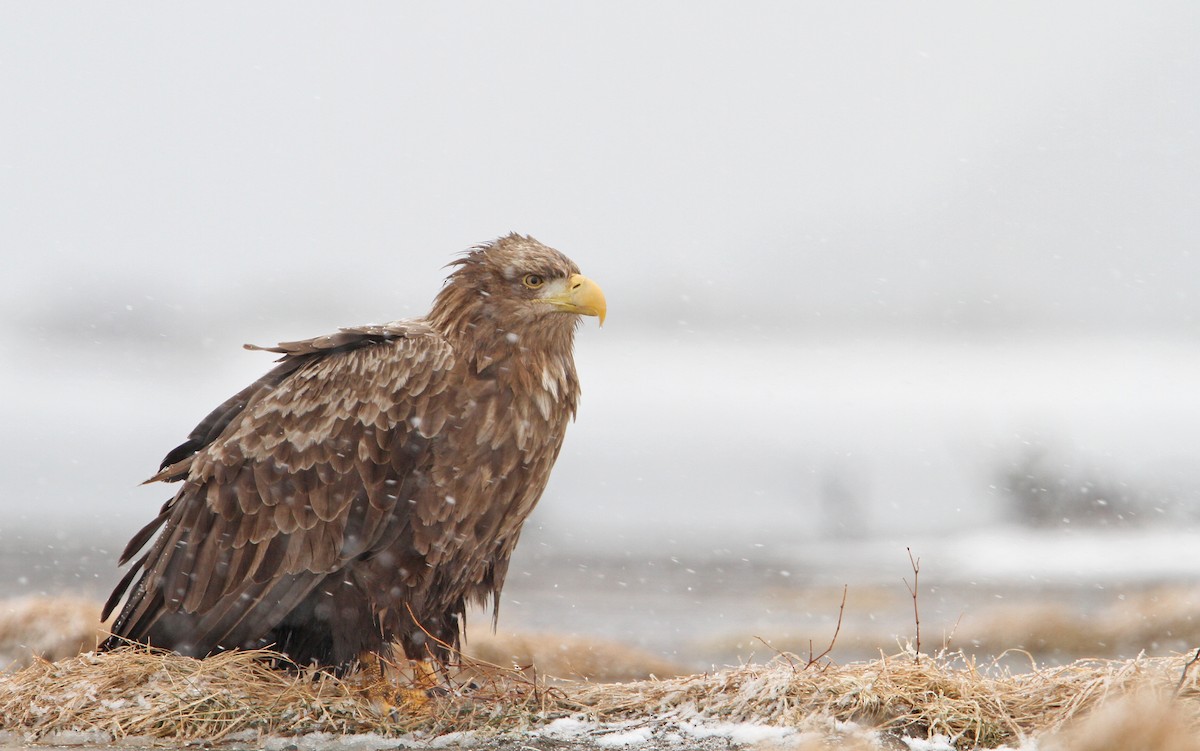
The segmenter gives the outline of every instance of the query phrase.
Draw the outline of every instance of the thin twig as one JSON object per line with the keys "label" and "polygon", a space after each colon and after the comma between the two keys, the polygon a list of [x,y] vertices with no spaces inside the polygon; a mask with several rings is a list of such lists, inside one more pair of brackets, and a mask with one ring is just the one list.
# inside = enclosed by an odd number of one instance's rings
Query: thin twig
{"label": "thin twig", "polygon": [[943,643],[941,648],[943,652],[950,650],[950,644],[958,630],[965,613],[961,611],[954,625],[948,634],[944,633]]}
{"label": "thin twig", "polygon": [[903,580],[912,598],[916,631],[915,656],[914,655],[915,662],[919,664],[921,645],[920,624],[918,602],[920,559],[919,557],[914,558],[911,548],[907,547],[906,548],[914,576],[914,580],[911,586],[908,584],[907,579]]}
{"label": "thin twig", "polygon": [[1200,648],[1198,648],[1193,656],[1184,666],[1178,683],[1175,690],[1175,695],[1177,696],[1181,693],[1186,681],[1190,667],[1200,661]]}
{"label": "thin twig", "polygon": [[812,645],[810,639],[810,657],[804,669],[806,669],[827,656],[833,649],[842,624],[848,589],[848,585],[844,585],[843,594],[839,608],[839,614],[833,636],[827,648],[821,653],[814,657],[812,654]]}
{"label": "thin twig", "polygon": [[760,636],[753,637],[774,652],[777,658],[784,660],[795,673],[796,670],[796,663],[793,655],[780,650],[770,643],[764,638]]}

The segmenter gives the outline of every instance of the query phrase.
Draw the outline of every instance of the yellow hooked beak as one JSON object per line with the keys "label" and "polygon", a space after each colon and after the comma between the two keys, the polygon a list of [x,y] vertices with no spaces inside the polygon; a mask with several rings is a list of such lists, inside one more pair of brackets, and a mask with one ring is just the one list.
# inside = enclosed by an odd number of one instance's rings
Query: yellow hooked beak
{"label": "yellow hooked beak", "polygon": [[553,305],[558,309],[567,312],[598,317],[600,325],[604,323],[606,312],[606,303],[604,295],[598,284],[580,274],[574,274],[567,279],[563,288],[543,298],[544,301]]}

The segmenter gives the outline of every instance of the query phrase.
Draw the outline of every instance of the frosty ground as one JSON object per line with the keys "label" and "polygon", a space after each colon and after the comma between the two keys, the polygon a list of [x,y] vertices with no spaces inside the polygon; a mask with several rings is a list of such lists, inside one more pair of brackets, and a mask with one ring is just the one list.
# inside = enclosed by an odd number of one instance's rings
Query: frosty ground
{"label": "frosty ground", "polygon": [[978,748],[1062,749],[1143,748],[1197,748],[1195,730],[1200,720],[1200,689],[1189,657],[1083,662],[1019,675],[960,654],[921,655],[910,651],[872,661],[841,666],[784,655],[763,666],[745,666],[703,675],[619,684],[575,683],[550,686],[519,671],[463,659],[469,685],[450,678],[451,693],[382,706],[355,675],[343,681],[319,672],[285,673],[253,653],[230,652],[201,661],[139,648],[99,655],[89,653],[51,663],[39,661],[18,672],[0,676],[0,709],[11,740],[80,745],[204,742],[224,747],[319,748],[608,748],[681,749],[685,748],[912,749],[951,751]]}

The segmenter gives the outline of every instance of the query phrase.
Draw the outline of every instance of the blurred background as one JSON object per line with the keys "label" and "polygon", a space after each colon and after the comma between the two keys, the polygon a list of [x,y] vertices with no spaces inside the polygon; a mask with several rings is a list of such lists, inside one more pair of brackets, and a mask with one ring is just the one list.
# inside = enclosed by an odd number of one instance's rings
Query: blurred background
{"label": "blurred background", "polygon": [[565,251],[607,291],[611,314],[603,331],[587,321],[576,344],[585,397],[552,482],[519,547],[502,607],[501,626],[617,639],[691,666],[757,658],[831,636],[843,584],[850,584],[842,658],[912,638],[910,547],[920,563],[926,634],[956,634],[956,646],[1037,648],[1037,639],[989,609],[1019,599],[1034,624],[1128,619],[1145,629],[1129,639],[1086,633],[1076,652],[1046,646],[1047,657],[1187,648],[1200,639],[1195,578],[1200,565],[1200,257],[1200,6],[1190,2],[1107,3],[992,3],[207,3],[202,6],[13,2],[0,5],[0,336],[0,596],[106,592],[117,579],[116,553],[170,492],[137,485],[211,408],[268,368],[271,356],[240,349],[424,313],[456,252],[515,229]]}

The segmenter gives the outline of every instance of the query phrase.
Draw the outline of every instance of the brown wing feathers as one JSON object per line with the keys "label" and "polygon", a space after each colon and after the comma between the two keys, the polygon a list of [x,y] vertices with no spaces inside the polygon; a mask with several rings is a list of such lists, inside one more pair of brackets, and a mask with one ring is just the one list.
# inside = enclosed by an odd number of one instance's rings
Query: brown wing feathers
{"label": "brown wing feathers", "polygon": [[[112,630],[121,637],[154,643],[172,639],[175,633],[187,631],[192,653],[202,654],[223,647],[240,646],[248,638],[268,632],[333,572],[386,536],[384,527],[398,522],[395,512],[401,486],[417,465],[438,420],[429,420],[419,434],[405,420],[414,399],[426,395],[437,373],[450,363],[449,350],[429,335],[402,340],[400,332],[373,327],[281,346],[285,361],[256,383],[215,410],[169,458],[186,462],[188,479],[160,515],[132,540],[125,557],[131,557],[165,522],[165,530],[148,555],[136,563],[107,604],[111,610],[139,568],[144,572]],[[341,381],[352,376],[360,380],[357,392]],[[373,351],[380,344],[392,351]]]}

